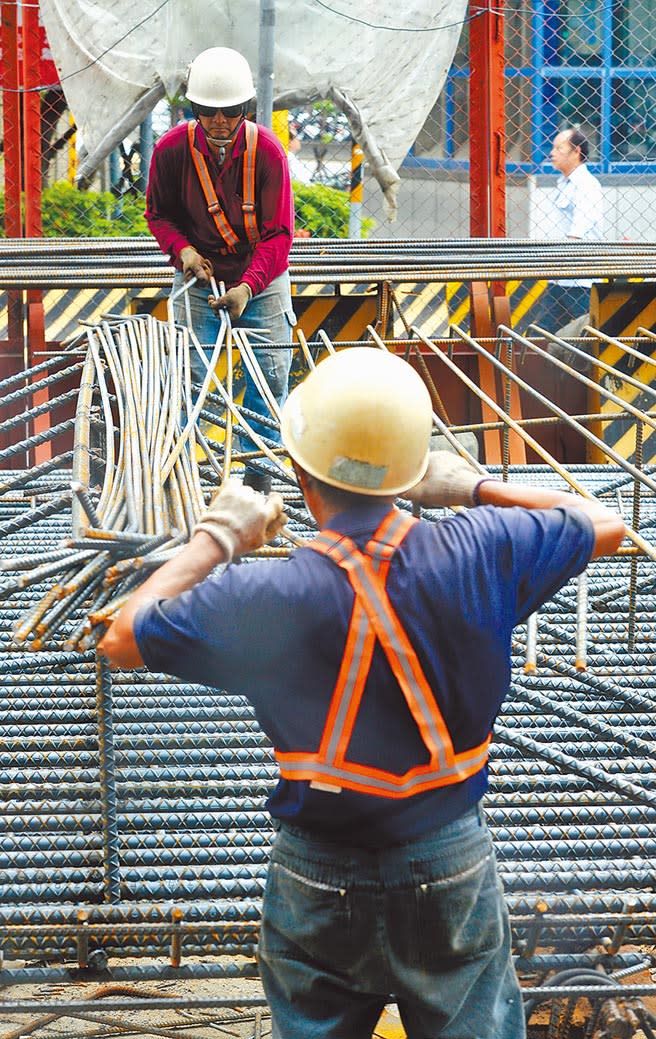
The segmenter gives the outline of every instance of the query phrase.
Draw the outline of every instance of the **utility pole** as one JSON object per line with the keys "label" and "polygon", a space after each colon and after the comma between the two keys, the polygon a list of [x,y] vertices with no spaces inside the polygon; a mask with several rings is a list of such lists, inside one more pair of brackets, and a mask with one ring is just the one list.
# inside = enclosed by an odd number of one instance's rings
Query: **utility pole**
{"label": "utility pole", "polygon": [[258,65],[257,100],[257,121],[268,128],[272,128],[274,61],[275,27],[275,0],[260,0],[259,54]]}

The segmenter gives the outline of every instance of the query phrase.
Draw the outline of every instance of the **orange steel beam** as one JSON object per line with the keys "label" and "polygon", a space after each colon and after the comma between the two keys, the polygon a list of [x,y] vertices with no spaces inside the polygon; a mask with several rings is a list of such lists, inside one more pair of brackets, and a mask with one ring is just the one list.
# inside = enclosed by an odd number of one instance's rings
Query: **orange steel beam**
{"label": "orange steel beam", "polygon": [[504,44],[504,0],[495,1],[494,10],[473,0],[469,6],[470,60],[469,88],[470,124],[470,232],[473,237],[506,237],[505,131],[504,83],[505,79]]}
{"label": "orange steel beam", "polygon": [[[0,81],[2,85],[4,161],[5,215],[5,233],[7,237],[18,237],[22,236],[21,193],[22,184],[20,76],[18,34],[18,8],[16,0],[1,0],[1,33],[2,61],[0,65]],[[24,365],[23,350],[23,293],[19,290],[8,292],[8,339],[0,344],[0,378],[6,378],[21,370]]]}
{"label": "orange steel beam", "polygon": [[[42,236],[41,112],[39,91],[41,71],[41,39],[38,2],[33,2],[22,7],[23,21],[22,77],[23,85],[23,163],[25,194],[25,237],[38,237]],[[45,349],[45,317],[41,290],[27,290],[27,366],[36,364]],[[32,464],[38,464],[51,458],[53,454],[52,441],[34,448]],[[32,420],[33,433],[37,434],[50,428],[52,421],[51,413],[47,412]],[[34,407],[49,400],[50,392],[46,389],[33,394],[32,403]]]}

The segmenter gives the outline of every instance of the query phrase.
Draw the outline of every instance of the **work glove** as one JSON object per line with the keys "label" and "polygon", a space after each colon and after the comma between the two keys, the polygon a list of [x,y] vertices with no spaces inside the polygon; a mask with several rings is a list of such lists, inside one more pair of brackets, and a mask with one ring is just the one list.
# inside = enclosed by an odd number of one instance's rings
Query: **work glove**
{"label": "work glove", "polygon": [[183,276],[186,281],[190,280],[192,277],[196,277],[200,282],[209,282],[213,272],[213,267],[211,262],[203,257],[193,246],[187,246],[180,250],[179,259],[182,265]]}
{"label": "work glove", "polygon": [[270,541],[286,525],[287,517],[283,511],[283,498],[275,492],[267,497],[249,487],[244,487],[239,480],[231,478],[224,484],[203,513],[193,530],[193,534],[200,530],[210,534],[223,551],[226,563],[230,562],[233,557],[258,548]]}
{"label": "work glove", "polygon": [[426,507],[471,506],[478,504],[476,493],[480,485],[491,477],[483,476],[467,462],[459,456],[449,451],[436,451],[430,453],[428,467],[423,479],[414,486],[403,493],[403,497],[418,505]]}
{"label": "work glove", "polygon": [[252,292],[248,284],[242,282],[231,288],[222,296],[217,298],[213,296],[208,296],[208,301],[212,309],[217,315],[221,309],[226,309],[231,320],[237,320],[243,313],[252,296]]}

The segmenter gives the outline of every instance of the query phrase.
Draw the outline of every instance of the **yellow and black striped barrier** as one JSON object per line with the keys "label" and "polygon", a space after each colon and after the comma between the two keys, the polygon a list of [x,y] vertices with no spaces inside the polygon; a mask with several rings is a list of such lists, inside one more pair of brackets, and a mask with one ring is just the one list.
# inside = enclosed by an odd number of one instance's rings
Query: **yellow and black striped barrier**
{"label": "yellow and black striped barrier", "polygon": [[[382,286],[373,283],[364,292],[361,286],[305,285],[294,291],[294,305],[300,328],[309,340],[322,328],[336,341],[365,339],[367,325],[376,323],[381,317]],[[96,323],[107,313],[151,312],[161,320],[166,320],[166,291],[160,289],[100,289],[57,289],[44,292],[43,297],[47,341],[54,343],[67,341],[80,331],[80,322]],[[470,307],[468,283],[450,282],[445,284],[423,283],[396,286],[394,292],[404,319],[396,311],[389,335],[405,336],[404,323],[417,326],[428,337],[445,337],[451,324],[468,327]],[[520,329],[530,321],[531,311],[545,283],[507,282],[511,305],[513,327]],[[6,338],[6,307],[0,309],[0,339]]]}
{"label": "yellow and black striped barrier", "polygon": [[[656,328],[656,284],[643,281],[594,285],[591,291],[590,324],[608,337],[617,339],[635,336],[640,328],[651,330]],[[656,437],[653,430],[645,424],[638,434],[636,421],[629,418],[612,419],[612,415],[620,411],[622,406],[592,392],[590,405],[593,412],[608,414],[609,420],[603,422],[594,430],[606,444],[627,460],[635,462],[637,437],[642,437],[637,446],[645,464],[656,463]],[[630,345],[645,355],[643,362],[623,350],[621,346],[601,339],[597,340],[596,356],[602,361],[650,388],[656,388],[656,342],[644,337]],[[604,387],[621,399],[643,410],[654,410],[654,397],[600,369],[596,376]],[[608,461],[599,449],[591,448],[590,461],[597,463]]]}
{"label": "yellow and black striped barrier", "polygon": [[354,140],[351,151],[351,167],[349,201],[349,238],[362,238],[363,183],[364,163],[364,154],[360,145]]}

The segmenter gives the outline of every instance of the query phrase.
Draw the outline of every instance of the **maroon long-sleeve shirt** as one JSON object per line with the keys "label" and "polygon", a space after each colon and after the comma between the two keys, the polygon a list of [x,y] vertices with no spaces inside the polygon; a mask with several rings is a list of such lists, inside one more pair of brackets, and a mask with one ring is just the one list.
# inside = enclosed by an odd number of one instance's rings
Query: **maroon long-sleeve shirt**
{"label": "maroon long-sleeve shirt", "polygon": [[275,135],[268,129],[258,124],[255,183],[257,224],[261,239],[254,248],[249,244],[244,228],[242,209],[242,173],[245,136],[243,125],[239,128],[230,156],[221,168],[211,154],[201,127],[197,125],[195,135],[196,145],[204,156],[220,203],[231,226],[239,238],[236,253],[220,254],[225,246],[207,206],[187,140],[187,123],[180,123],[164,134],[155,147],[150,166],[145,217],[162,250],[180,270],[179,252],[190,244],[204,257],[212,261],[217,282],[224,281],[227,289],[240,281],[248,283],[254,296],[286,270],[293,236],[294,218],[293,199],[286,153]]}

